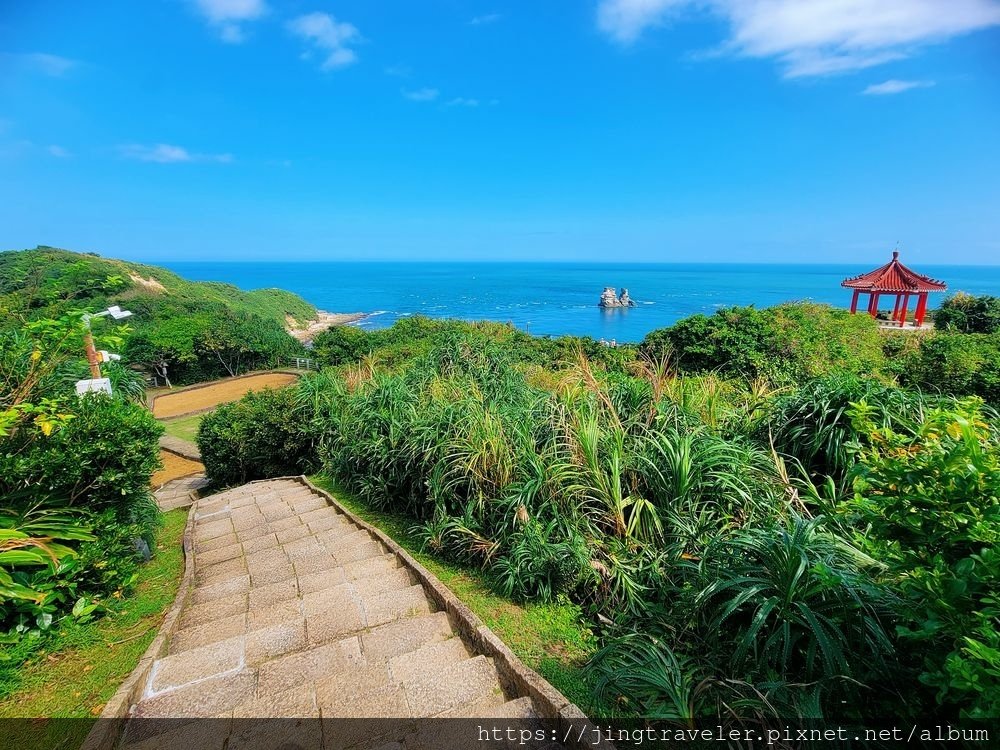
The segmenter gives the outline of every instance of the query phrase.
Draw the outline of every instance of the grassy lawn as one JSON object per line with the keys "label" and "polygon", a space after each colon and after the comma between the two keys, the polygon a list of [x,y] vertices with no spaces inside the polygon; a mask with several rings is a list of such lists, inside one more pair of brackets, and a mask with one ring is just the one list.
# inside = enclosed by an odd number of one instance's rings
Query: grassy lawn
{"label": "grassy lawn", "polygon": [[412,518],[373,510],[362,504],[325,476],[309,477],[316,485],[334,494],[344,506],[391,537],[439,579],[498,635],[525,664],[540,674],[588,715],[604,715],[594,703],[590,681],[584,673],[583,666],[597,647],[596,639],[583,622],[579,608],[568,602],[519,605],[495,593],[489,586],[482,572],[447,562],[420,551],[420,544],[408,530],[414,525]]}
{"label": "grassy lawn", "polygon": [[[63,718],[90,719],[96,716],[135,666],[157,633],[163,616],[173,602],[183,571],[184,561],[181,542],[187,517],[186,509],[164,514],[164,523],[158,533],[155,555],[141,570],[138,583],[131,596],[118,602],[106,616],[84,625],[71,624],[61,630],[19,667],[5,668],[0,660],[0,718]],[[59,722],[34,721],[29,723],[5,722],[4,732],[23,730],[27,736],[14,740],[2,739],[0,746],[26,748],[41,747],[77,748],[90,729],[90,721]]]}
{"label": "grassy lawn", "polygon": [[194,443],[197,434],[198,428],[206,413],[201,413],[172,419],[162,421],[167,435]]}

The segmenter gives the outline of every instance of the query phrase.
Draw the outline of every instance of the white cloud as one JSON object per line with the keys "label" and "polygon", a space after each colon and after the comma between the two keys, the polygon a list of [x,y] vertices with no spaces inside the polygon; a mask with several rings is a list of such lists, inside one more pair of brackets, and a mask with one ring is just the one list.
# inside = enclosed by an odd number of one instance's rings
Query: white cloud
{"label": "white cloud", "polygon": [[58,158],[67,158],[71,156],[70,152],[64,148],[58,145],[51,145],[47,147],[48,153],[52,156]]}
{"label": "white cloud", "polygon": [[146,145],[134,144],[119,146],[119,152],[123,157],[140,161],[159,163],[208,162],[229,163],[233,161],[232,154],[200,154],[192,153],[183,147],[167,144]]}
{"label": "white cloud", "polygon": [[879,84],[871,84],[861,92],[865,95],[889,95],[901,93],[912,89],[921,88],[926,88],[935,85],[933,81],[920,81],[891,79]]}
{"label": "white cloud", "polygon": [[502,18],[502,15],[498,13],[491,13],[487,14],[481,15],[471,18],[468,24],[472,26],[486,25],[494,23],[498,21]]}
{"label": "white cloud", "polygon": [[36,72],[53,77],[61,77],[80,65],[78,61],[57,55],[45,53],[0,53],[0,59],[9,59],[15,64]]}
{"label": "white cloud", "polygon": [[599,28],[619,43],[630,44],[649,28],[663,25],[690,11],[706,11],[725,20],[730,25],[730,35],[718,52],[757,58],[774,58],[781,64],[785,76],[789,78],[832,74],[860,70],[909,56],[918,45],[945,41],[950,38],[1000,24],[1000,0],[949,0],[945,6],[940,0],[736,0],[600,0],[597,19]]}
{"label": "white cloud", "polygon": [[448,102],[448,106],[477,107],[481,104],[480,99],[460,97],[457,97],[452,99]]}
{"label": "white cloud", "polygon": [[412,101],[421,102],[427,102],[432,101],[438,98],[440,92],[435,88],[423,88],[411,91],[403,90],[402,93],[404,97]]}
{"label": "white cloud", "polygon": [[324,55],[321,70],[331,70],[344,67],[356,62],[357,54],[350,46],[359,43],[362,38],[357,28],[350,23],[339,22],[330,14],[315,12],[294,18],[287,26],[293,33],[305,40]]}
{"label": "white cloud", "polygon": [[407,78],[412,75],[412,69],[406,65],[398,64],[385,67],[384,71],[386,75],[394,77]]}
{"label": "white cloud", "polygon": [[242,24],[259,18],[267,13],[268,8],[264,0],[194,0],[198,10],[208,23],[218,30],[221,39],[228,43],[241,43],[245,38],[244,30]]}

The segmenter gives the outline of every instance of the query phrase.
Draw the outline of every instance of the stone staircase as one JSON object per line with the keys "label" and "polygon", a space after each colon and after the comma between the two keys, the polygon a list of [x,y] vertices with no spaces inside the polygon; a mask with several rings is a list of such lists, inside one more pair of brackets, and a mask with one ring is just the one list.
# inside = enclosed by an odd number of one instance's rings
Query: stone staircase
{"label": "stone staircase", "polygon": [[[379,540],[306,485],[292,478],[254,483],[198,500],[193,513],[193,583],[163,654],[154,660],[129,717],[136,719],[192,719],[295,718],[299,719],[469,717],[531,721],[540,716],[534,697],[506,692],[492,657],[476,651],[409,568]],[[126,731],[124,741],[131,748],[159,746],[147,731]]]}

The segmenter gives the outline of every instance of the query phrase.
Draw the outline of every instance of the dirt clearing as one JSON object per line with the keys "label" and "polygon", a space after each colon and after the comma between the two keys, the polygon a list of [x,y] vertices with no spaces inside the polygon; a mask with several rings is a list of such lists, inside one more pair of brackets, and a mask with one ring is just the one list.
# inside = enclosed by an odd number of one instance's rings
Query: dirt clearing
{"label": "dirt clearing", "polygon": [[153,415],[161,419],[179,416],[210,409],[219,404],[238,400],[250,391],[261,390],[268,387],[275,388],[286,386],[297,380],[297,376],[290,373],[267,373],[258,375],[228,379],[208,385],[189,388],[156,396],[153,405]]}
{"label": "dirt clearing", "polygon": [[204,467],[201,463],[181,457],[173,453],[160,450],[160,457],[163,463],[163,468],[154,473],[150,482],[152,487],[157,488],[169,481],[204,471]]}

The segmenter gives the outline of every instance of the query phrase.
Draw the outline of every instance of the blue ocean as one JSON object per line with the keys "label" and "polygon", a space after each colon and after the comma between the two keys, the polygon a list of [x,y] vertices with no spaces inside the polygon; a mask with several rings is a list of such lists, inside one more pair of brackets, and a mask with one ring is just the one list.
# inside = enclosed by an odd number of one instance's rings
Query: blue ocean
{"label": "blue ocean", "polygon": [[[413,315],[507,322],[536,335],[583,335],[622,342],[638,342],[650,331],[695,313],[710,313],[729,305],[767,306],[790,300],[807,300],[849,307],[851,293],[839,286],[842,280],[881,265],[880,261],[865,265],[717,264],[438,263],[342,262],[189,262],[161,263],[184,277],[195,280],[228,282],[244,289],[280,287],[297,293],[319,308],[331,312],[361,312],[369,315],[360,325],[371,328],[388,326],[399,318]],[[919,265],[914,270],[946,282],[950,291],[1000,295],[1000,266],[963,266]],[[596,305],[605,286],[626,287],[638,306],[627,309],[601,309]],[[931,295],[932,308],[945,296]]]}

